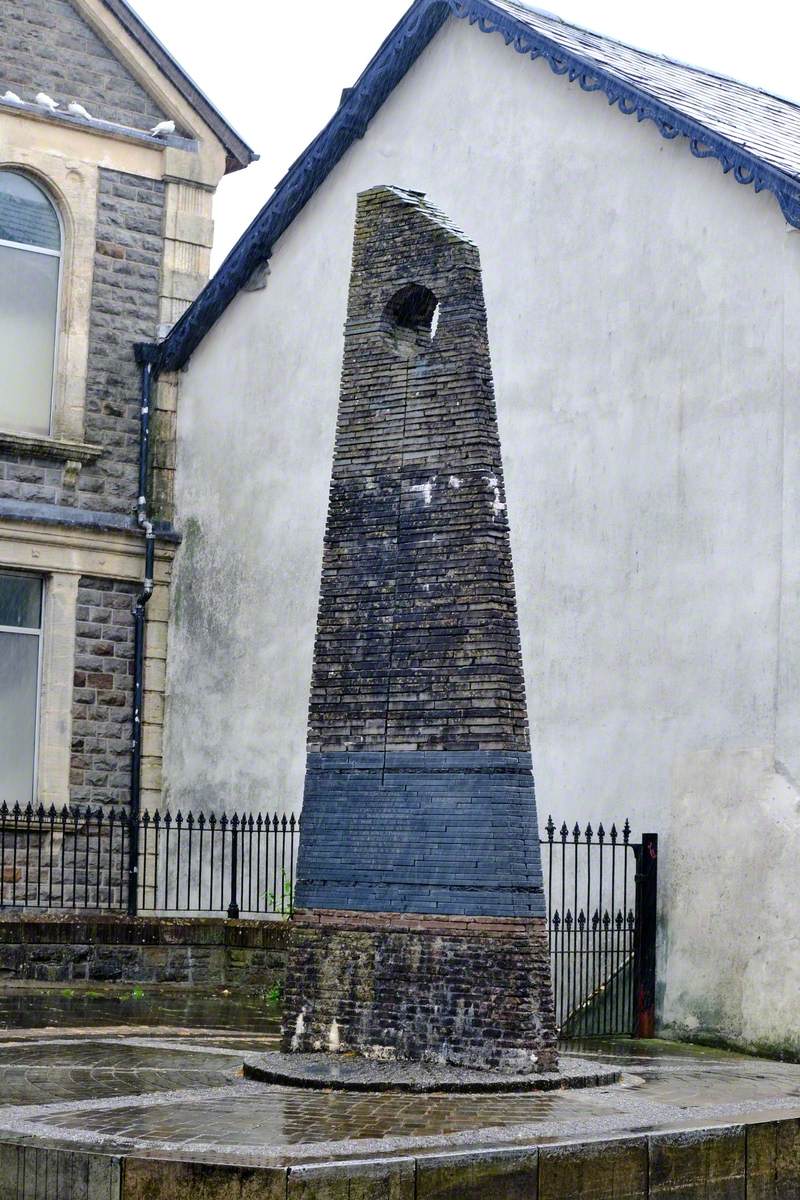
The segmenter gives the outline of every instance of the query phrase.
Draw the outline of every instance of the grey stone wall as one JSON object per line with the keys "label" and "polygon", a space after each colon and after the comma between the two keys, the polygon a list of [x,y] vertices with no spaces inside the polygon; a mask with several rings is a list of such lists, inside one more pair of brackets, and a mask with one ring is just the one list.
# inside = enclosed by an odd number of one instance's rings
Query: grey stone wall
{"label": "grey stone wall", "polygon": [[139,426],[139,370],[132,355],[135,342],[154,340],[157,331],[159,283],[163,242],[164,183],[102,169],[99,188],[86,402],[85,441],[105,447],[107,451],[97,462],[82,469],[78,480],[76,503],[85,508],[126,513],[135,505],[138,481]]}
{"label": "grey stone wall", "polygon": [[0,460],[0,497],[32,502],[56,504],[69,503],[75,490],[65,486],[63,464],[49,459],[43,459],[3,451]]}
{"label": "grey stone wall", "polygon": [[203,984],[257,985],[267,987],[282,978],[286,956],[287,926],[281,922],[233,922],[217,918],[183,919],[72,915],[60,916],[0,917],[0,980],[26,980],[54,982],[98,982],[123,980],[141,983],[184,982]]}
{"label": "grey stone wall", "polygon": [[129,799],[130,745],[133,690],[133,660],[134,632],[132,608],[137,586],[131,583],[81,577],[78,594],[70,786],[70,801],[75,804],[123,804]]}
{"label": "grey stone wall", "polygon": [[108,49],[67,0],[3,0],[0,10],[0,92],[10,88],[29,101],[40,91],[50,94],[64,106],[72,99],[81,102],[97,117],[141,129],[152,127],[164,115],[141,86],[112,55]]}

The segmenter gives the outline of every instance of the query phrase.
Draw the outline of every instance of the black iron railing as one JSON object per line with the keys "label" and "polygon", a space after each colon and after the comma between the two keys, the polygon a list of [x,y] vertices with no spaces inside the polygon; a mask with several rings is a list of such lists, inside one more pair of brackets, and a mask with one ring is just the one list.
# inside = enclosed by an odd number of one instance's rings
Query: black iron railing
{"label": "black iron railing", "polygon": [[[176,915],[224,914],[229,917],[290,914],[300,821],[298,816],[261,813],[241,815],[143,812],[138,822],[138,868],[134,911]],[[42,909],[127,910],[132,883],[130,856],[132,824],[128,810],[108,807],[12,807],[0,804],[0,907]]]}
{"label": "black iron railing", "polygon": [[615,824],[569,828],[564,822],[558,830],[549,816],[541,845],[556,1023],[563,1036],[598,1036],[625,1033],[651,1035],[655,961],[655,877],[657,854],[657,836],[651,833],[634,843],[627,818],[619,831]]}
{"label": "black iron railing", "polygon": [[[292,910],[300,821],[298,815],[143,812],[134,831],[129,810],[109,807],[10,808],[0,804],[0,908],[132,911],[170,916],[288,917]],[[541,845],[556,1020],[563,1037],[652,1031],[655,978],[655,924],[657,837],[651,833],[634,843],[627,819],[619,833],[616,826],[557,827],[549,817]],[[137,847],[138,871],[131,871],[130,845]]]}

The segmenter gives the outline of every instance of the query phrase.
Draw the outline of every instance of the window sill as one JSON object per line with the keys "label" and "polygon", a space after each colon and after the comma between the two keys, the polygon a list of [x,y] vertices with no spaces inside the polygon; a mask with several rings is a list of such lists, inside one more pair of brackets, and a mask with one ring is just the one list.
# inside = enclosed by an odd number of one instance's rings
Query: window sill
{"label": "window sill", "polygon": [[104,452],[102,447],[71,441],[42,436],[12,433],[0,431],[0,451],[8,451],[18,454],[24,454],[83,465],[94,461]]}

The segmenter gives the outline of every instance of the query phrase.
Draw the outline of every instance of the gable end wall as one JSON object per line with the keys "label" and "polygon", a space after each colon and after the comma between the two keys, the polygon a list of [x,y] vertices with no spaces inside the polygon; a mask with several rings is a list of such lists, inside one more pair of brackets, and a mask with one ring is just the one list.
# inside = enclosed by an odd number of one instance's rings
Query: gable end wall
{"label": "gable end wall", "polygon": [[[302,787],[307,696],[350,264],[350,234],[357,192],[383,183],[423,191],[475,240],[480,248],[509,506],[539,812],[569,823],[630,820],[635,832],[659,832],[662,909],[661,1015],[667,1025],[799,1053],[796,958],[785,936],[785,898],[794,884],[800,768],[800,538],[798,534],[800,233],[786,225],[771,196],[740,186],[713,161],[692,158],[685,140],[665,141],[651,123],[639,123],[463,22],[449,22],[274,248],[266,289],[238,296],[196,351],[181,382],[176,524],[190,534],[180,552],[173,609],[166,768],[175,804],[201,794],[297,809]],[[757,896],[758,918],[731,939],[731,911],[748,911]],[[225,696],[224,721],[209,709]]]}
{"label": "gable end wall", "polygon": [[30,102],[40,90],[50,95],[64,106],[73,99],[81,103],[96,117],[140,129],[150,128],[165,115],[141,86],[115,57],[67,0],[4,0],[0,10],[0,89],[9,88]]}

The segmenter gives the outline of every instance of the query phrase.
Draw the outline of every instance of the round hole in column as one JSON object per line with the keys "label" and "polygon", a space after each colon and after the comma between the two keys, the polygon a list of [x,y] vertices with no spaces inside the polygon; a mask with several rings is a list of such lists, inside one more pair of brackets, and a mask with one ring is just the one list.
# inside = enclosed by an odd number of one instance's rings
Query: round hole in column
{"label": "round hole in column", "polygon": [[385,309],[384,318],[388,331],[398,351],[408,356],[418,353],[428,347],[435,336],[439,319],[439,303],[437,297],[429,288],[417,283],[410,283],[399,289],[390,299]]}

